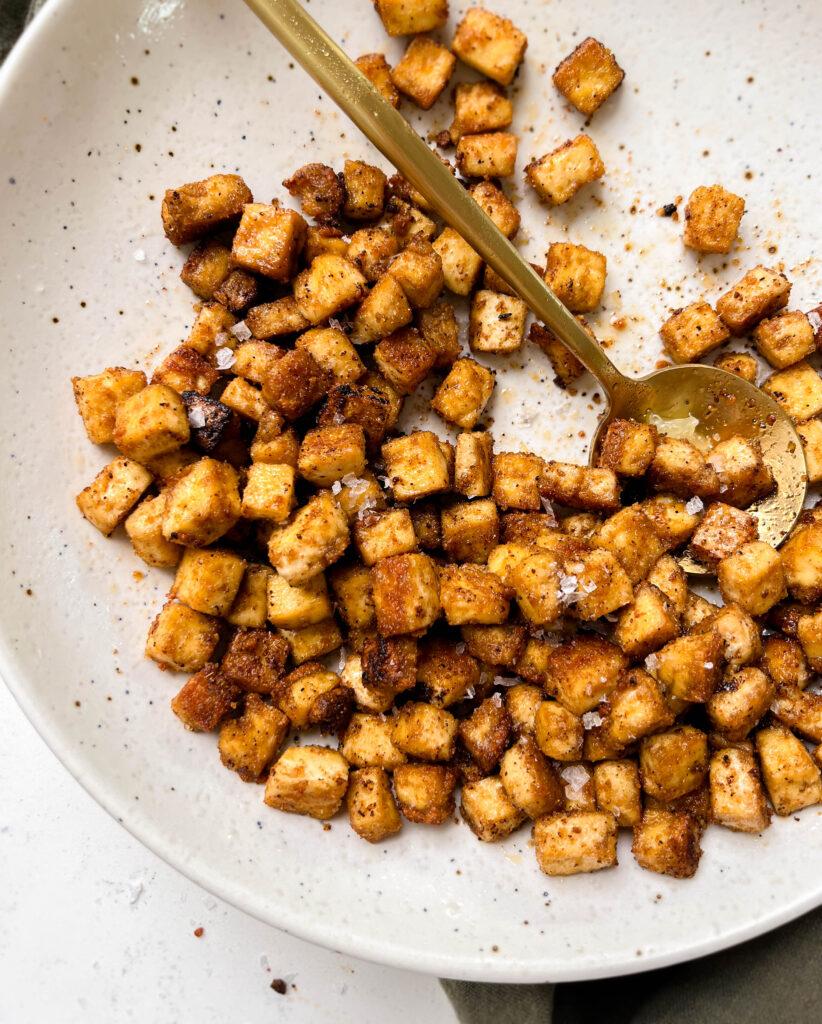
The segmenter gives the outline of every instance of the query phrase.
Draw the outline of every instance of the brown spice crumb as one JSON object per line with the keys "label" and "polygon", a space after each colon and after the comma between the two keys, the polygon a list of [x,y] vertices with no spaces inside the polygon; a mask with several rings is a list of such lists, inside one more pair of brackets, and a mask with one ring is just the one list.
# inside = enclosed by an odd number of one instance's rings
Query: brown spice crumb
{"label": "brown spice crumb", "polygon": [[195,937],[200,938],[204,935],[204,927],[200,926],[194,929],[193,933]]}
{"label": "brown spice crumb", "polygon": [[270,988],[279,994],[284,995],[287,991],[287,984],[282,978],[276,978],[270,984]]}

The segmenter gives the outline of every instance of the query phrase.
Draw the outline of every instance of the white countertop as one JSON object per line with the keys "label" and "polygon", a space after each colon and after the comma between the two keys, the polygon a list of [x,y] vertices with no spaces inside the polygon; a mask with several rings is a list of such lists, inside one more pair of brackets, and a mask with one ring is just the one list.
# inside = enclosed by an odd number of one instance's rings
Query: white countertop
{"label": "white countertop", "polygon": [[[454,1023],[455,1016],[436,979],[373,965],[326,951],[270,928],[206,893],[149,852],[106,814],[65,771],[32,728],[4,686],[0,682],[0,718],[3,722],[3,740],[0,744],[0,880],[0,1021],[21,1024],[122,1024],[133,1021],[155,1024],[269,1024],[273,1021],[348,1024]],[[290,980],[286,996],[271,990],[270,982],[278,977]]]}

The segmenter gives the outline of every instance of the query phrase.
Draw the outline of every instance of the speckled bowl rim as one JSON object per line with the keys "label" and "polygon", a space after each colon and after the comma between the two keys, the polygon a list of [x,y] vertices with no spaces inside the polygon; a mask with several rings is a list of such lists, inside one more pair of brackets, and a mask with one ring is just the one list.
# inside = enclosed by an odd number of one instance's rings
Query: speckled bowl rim
{"label": "speckled bowl rim", "polygon": [[[484,982],[507,983],[572,982],[639,973],[685,962],[718,952],[766,933],[822,905],[822,875],[816,892],[808,893],[769,912],[751,924],[740,926],[703,941],[688,943],[686,937],[679,949],[628,959],[621,963],[609,961],[600,968],[588,966],[581,968],[534,963],[518,967],[510,962],[480,963],[461,957],[451,958],[371,940],[367,934],[352,935],[343,941],[319,917],[313,918],[304,912],[294,913],[282,907],[277,915],[265,913],[227,880],[193,859],[182,863],[160,829],[151,820],[143,820],[130,801],[120,799],[101,776],[89,770],[80,752],[62,736],[58,724],[29,693],[23,674],[15,667],[12,649],[0,633],[0,675],[22,711],[61,764],[110,816],[158,857],[205,890],[259,920],[293,936],[368,961],[427,974]],[[17,70],[36,54],[46,22],[55,10],[80,0],[47,0],[11,51],[0,71],[0,105],[13,90]]]}

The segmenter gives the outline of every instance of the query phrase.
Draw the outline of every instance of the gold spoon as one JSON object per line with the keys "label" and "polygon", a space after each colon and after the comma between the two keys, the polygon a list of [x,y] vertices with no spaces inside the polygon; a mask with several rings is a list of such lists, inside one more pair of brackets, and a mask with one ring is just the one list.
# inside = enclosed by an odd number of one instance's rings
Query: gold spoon
{"label": "gold spoon", "polygon": [[[695,434],[713,443],[735,434],[759,439],[763,455],[778,485],[774,493],[755,508],[760,538],[776,547],[787,536],[804,505],[807,477],[802,446],[791,420],[773,400],[753,385],[728,372],[700,364],[667,367],[638,380],[624,376],[461,185],[445,165],[296,0],[244,0],[263,23],[367,137],[439,213],[519,295],[537,317],[578,357],[606,391],[609,405],[591,446],[590,461],[595,460],[598,443],[609,420],[619,417],[660,423],[692,417],[699,423]],[[694,574],[707,571],[686,556],[681,563]]]}

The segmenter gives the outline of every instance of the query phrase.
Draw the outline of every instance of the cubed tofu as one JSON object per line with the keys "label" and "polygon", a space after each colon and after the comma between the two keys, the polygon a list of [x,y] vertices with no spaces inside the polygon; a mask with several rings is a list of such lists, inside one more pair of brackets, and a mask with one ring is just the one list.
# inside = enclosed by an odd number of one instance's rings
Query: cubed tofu
{"label": "cubed tofu", "polygon": [[818,767],[801,741],[782,725],[774,725],[760,730],[756,735],[756,748],[766,789],[777,815],[788,816],[806,807],[822,802],[822,776]]}
{"label": "cubed tofu", "polygon": [[342,330],[330,327],[312,329],[300,335],[295,342],[295,348],[307,351],[321,368],[330,374],[335,384],[349,384],[357,381],[366,373],[365,368],[354,346]]}
{"label": "cubed tofu", "polygon": [[183,550],[179,545],[168,542],[162,535],[162,526],[167,496],[166,492],[154,497],[146,498],[129,514],[124,523],[125,530],[136,554],[149,565],[157,567],[171,568],[176,566],[180,560]]}
{"label": "cubed tofu", "polygon": [[822,695],[812,692],[803,692],[796,684],[782,683],[776,689],[776,697],[770,708],[775,718],[807,740],[817,744],[822,742]]}
{"label": "cubed tofu", "polygon": [[656,680],[642,669],[635,669],[622,676],[617,684],[608,695],[607,715],[601,729],[602,738],[609,744],[621,749],[644,737],[668,727],[673,723],[674,716]]}
{"label": "cubed tofu", "polygon": [[461,433],[457,436],[455,448],[454,490],[468,498],[484,497],[492,491],[493,442],[491,434],[480,431],[471,433]]}
{"label": "cubed tofu", "polygon": [[225,767],[236,772],[245,782],[258,782],[262,780],[268,766],[284,742],[288,732],[290,723],[286,715],[273,705],[267,703],[255,693],[246,695],[243,713],[238,717],[227,720],[220,728],[218,745],[221,761]]}
{"label": "cubed tofu", "polygon": [[437,232],[437,223],[415,206],[393,195],[389,202],[388,210],[391,217],[390,227],[397,240],[399,247],[403,247],[414,241],[431,242]]}
{"label": "cubed tofu", "polygon": [[427,309],[420,311],[418,318],[418,329],[435,354],[434,369],[450,367],[462,352],[459,337],[459,329],[453,305],[443,299]]}
{"label": "cubed tofu", "polygon": [[589,136],[582,134],[566,142],[551,152],[530,162],[525,169],[526,179],[541,199],[550,205],[559,205],[568,201],[585,185],[597,180],[605,174],[605,167],[596,146]]}
{"label": "cubed tofu", "polygon": [[416,328],[406,327],[393,333],[379,341],[374,350],[374,360],[379,371],[400,395],[408,395],[415,391],[433,367],[436,359],[435,352]]}
{"label": "cubed tofu", "polygon": [[357,685],[349,683],[355,691],[358,703],[364,710],[383,712],[389,709],[396,695],[414,687],[416,680],[417,644],[414,638],[406,636],[388,637],[378,636],[365,639],[362,645],[361,662],[361,677]]}
{"label": "cubed tofu", "polygon": [[791,596],[796,600],[807,603],[814,603],[822,599],[822,523],[812,522],[798,528],[784,544],[780,552],[788,588]]}
{"label": "cubed tofu", "polygon": [[242,416],[258,423],[269,409],[268,405],[259,389],[240,377],[235,377],[229,383],[223,392],[220,400],[223,405]]}
{"label": "cubed tofu", "polygon": [[524,737],[505,752],[500,762],[499,779],[512,803],[529,818],[536,819],[561,809],[563,805],[562,787],[554,769],[541,752],[533,738]]}
{"label": "cubed tofu", "polygon": [[475,501],[462,501],[443,508],[441,512],[441,528],[442,546],[450,559],[455,562],[471,562],[483,564],[487,561],[490,553],[497,543],[499,536],[499,519],[495,503],[488,498]]}
{"label": "cubed tofu", "polygon": [[759,265],[748,272],[727,292],[716,302],[716,311],[732,335],[741,336],[750,332],[760,321],[781,309],[787,304],[791,290],[791,284],[782,272]]}
{"label": "cubed tofu", "polygon": [[472,351],[505,354],[519,350],[525,336],[525,326],[528,310],[526,304],[519,298],[488,290],[479,290],[472,298],[469,322],[469,343]]}
{"label": "cubed tofu", "polygon": [[340,750],[350,765],[356,768],[375,767],[392,770],[407,760],[405,753],[394,744],[392,737],[394,724],[391,720],[375,714],[355,713],[350,720],[340,744]]}
{"label": "cubed tofu", "polygon": [[417,35],[411,42],[400,60],[391,72],[392,81],[397,89],[424,110],[430,109],[445,88],[452,75],[456,62],[455,54],[431,38]]}
{"label": "cubed tofu", "polygon": [[85,518],[105,536],[110,535],[129,515],[153,480],[153,475],[143,466],[128,458],[118,457],[102,469],[91,483],[76,497],[76,504]]}
{"label": "cubed tofu", "polygon": [[703,356],[716,348],[729,338],[730,332],[711,305],[705,301],[701,300],[679,309],[675,310],[660,329],[664,349],[675,363],[686,363],[695,362]]}
{"label": "cubed tofu", "polygon": [[612,52],[600,42],[592,37],[587,37],[555,69],[552,79],[557,89],[579,112],[589,118],[621,84],[624,78],[624,72],[617,62]]}
{"label": "cubed tofu", "polygon": [[180,274],[181,280],[200,298],[210,301],[231,272],[231,254],[230,249],[215,239],[210,238],[196,245],[187,258]]}
{"label": "cubed tofu", "polygon": [[771,469],[764,461],[758,439],[746,439],[739,435],[735,435],[713,446],[707,456],[707,462],[716,472],[719,483],[719,492],[725,502],[744,509],[757,500],[769,494],[774,490],[775,482]]}
{"label": "cubed tofu", "polygon": [[440,825],[453,816],[455,809],[454,793],[457,781],[457,773],[453,767],[443,765],[414,763],[400,765],[395,769],[393,778],[396,798],[403,816],[408,820],[419,824]]}
{"label": "cubed tofu", "polygon": [[797,626],[797,637],[810,667],[815,672],[822,672],[822,612],[818,612],[802,615]]}
{"label": "cubed tofu", "polygon": [[300,273],[293,282],[293,292],[299,311],[312,324],[317,324],[361,301],[365,294],[366,280],[357,267],[342,255],[324,253],[315,257],[308,268]]}
{"label": "cubed tofu", "polygon": [[346,253],[347,257],[363,274],[369,282],[375,283],[386,273],[392,258],[399,252],[399,243],[396,234],[392,231],[383,227],[364,227],[352,233]]}
{"label": "cubed tofu", "polygon": [[[498,185],[489,180],[482,180],[471,185],[468,192],[480,207],[506,237],[513,239],[520,227],[521,217],[516,207]],[[484,275],[484,287],[489,290],[504,293],[510,296],[514,294],[509,285],[486,264]],[[542,267],[537,271],[542,274]]]}
{"label": "cubed tofu", "polygon": [[495,694],[481,702],[468,719],[459,722],[459,736],[463,745],[483,774],[488,774],[497,766],[508,744],[512,728],[512,720],[500,694]]}
{"label": "cubed tofu", "polygon": [[273,465],[262,463],[255,463],[248,468],[246,484],[242,496],[242,514],[244,518],[259,519],[283,524],[288,518],[295,504],[295,472],[293,467],[281,464]]}
{"label": "cubed tofu", "polygon": [[660,494],[642,502],[639,507],[654,524],[658,532],[665,540],[667,549],[676,548],[688,540],[700,522],[700,513],[688,511],[691,507],[687,501],[670,494]]}
{"label": "cubed tofu", "polygon": [[456,165],[465,177],[486,178],[499,178],[511,176],[515,170],[518,146],[518,137],[512,133],[500,131],[462,136],[457,144],[456,155]]}
{"label": "cubed tofu", "polygon": [[174,484],[167,498],[162,530],[164,539],[191,547],[205,547],[225,534],[240,519],[241,507],[237,474],[232,465],[204,457],[192,465]]}
{"label": "cubed tofu", "polygon": [[458,83],[454,91],[454,120],[450,129],[450,135],[453,142],[457,143],[463,135],[471,135],[502,130],[510,126],[513,118],[513,105],[503,89],[496,82],[482,81],[467,83]]}
{"label": "cubed tofu", "polygon": [[469,357],[456,360],[431,401],[432,408],[446,420],[465,430],[470,430],[475,427],[490,398],[494,388],[494,376],[492,372]]}
{"label": "cubed tofu", "polygon": [[556,701],[543,701],[536,710],[534,724],[534,735],[537,746],[544,755],[554,761],[569,762],[578,761],[582,754],[584,730],[581,718]]}
{"label": "cubed tofu", "polygon": [[372,843],[379,843],[401,830],[402,822],[391,788],[390,778],[382,767],[364,767],[351,772],[347,795],[347,804],[350,824],[355,832],[362,838]]}
{"label": "cubed tofu", "polygon": [[371,569],[373,593],[378,631],[383,638],[425,630],[438,618],[441,610],[438,579],[435,565],[428,556],[420,553],[410,553],[383,559]]}
{"label": "cubed tofu", "polygon": [[679,623],[675,612],[668,599],[658,588],[646,582],[640,584],[636,589],[633,602],[622,611],[614,631],[614,639],[626,654],[633,660],[641,660],[679,635]]}
{"label": "cubed tofu", "polygon": [[508,624],[506,625],[467,625],[462,627],[461,633],[469,652],[479,660],[498,668],[515,668],[521,656],[525,646],[527,635],[526,627],[518,624]]}
{"label": "cubed tofu", "polygon": [[202,355],[210,357],[214,355],[217,347],[223,347],[227,340],[232,337],[226,333],[237,323],[237,318],[219,302],[205,302],[197,310],[195,320],[190,333],[184,344],[194,349]]}
{"label": "cubed tofu", "polygon": [[725,603],[736,603],[752,616],[763,615],[787,595],[786,579],[779,553],[769,544],[759,541],[753,541],[743,545],[737,553],[720,561],[717,567],[717,579]]}
{"label": "cubed tofu", "polygon": [[189,424],[185,405],[181,397],[174,389],[163,384],[153,384],[139,390],[116,405],[115,423],[112,437],[116,445],[127,458],[144,461],[172,451],[187,443],[190,435]]}
{"label": "cubed tofu", "polygon": [[545,498],[573,508],[595,512],[608,512],[620,508],[620,486],[616,474],[609,468],[592,468],[554,461],[545,461],[540,478],[539,493]]}
{"label": "cubed tofu", "polygon": [[245,321],[254,338],[265,340],[275,337],[296,333],[309,327],[309,323],[299,311],[293,296],[288,295],[268,303],[264,303],[256,306],[246,312]]}
{"label": "cubed tofu", "polygon": [[234,626],[248,628],[261,628],[267,622],[268,582],[274,571],[267,566],[248,564],[242,582],[229,613],[225,616],[227,621]]}
{"label": "cubed tofu", "polygon": [[260,289],[260,283],[254,275],[244,270],[238,269],[233,269],[214,293],[214,299],[224,305],[233,312],[237,313],[258,301]]}
{"label": "cubed tofu", "polygon": [[494,842],[506,837],[522,824],[526,816],[511,800],[499,777],[488,776],[463,785],[460,810],[463,818],[477,838],[485,842]]}
{"label": "cubed tofu", "polygon": [[337,565],[331,570],[329,577],[338,610],[350,629],[369,629],[373,627],[375,618],[370,572],[366,566],[355,564],[349,565]]}
{"label": "cubed tofu", "polygon": [[387,179],[382,170],[366,162],[354,160],[345,160],[342,175],[342,180],[345,196],[343,211],[344,216],[351,220],[358,221],[374,220],[382,216],[384,210]]}
{"label": "cubed tofu", "polygon": [[[553,333],[542,325],[532,322],[528,335],[529,339],[541,349],[548,358],[555,374],[554,383],[559,387],[565,389],[570,387],[585,371],[585,367]],[[584,323],[584,318],[578,317],[580,321]]]}
{"label": "cubed tofu", "polygon": [[542,507],[540,497],[539,483],[542,476],[544,463],[540,457],[526,452],[504,452],[493,455],[493,498],[499,507],[505,509],[538,510]]}
{"label": "cubed tofu", "polygon": [[744,199],[730,192],[719,185],[699,186],[690,196],[685,209],[685,224],[683,239],[685,246],[702,253],[729,253],[736,237],[745,208]]}
{"label": "cubed tofu", "polygon": [[371,53],[363,55],[356,59],[355,64],[385,100],[395,108],[399,107],[400,101],[399,93],[394,84],[391,77],[391,69],[383,53]]}
{"label": "cubed tofu", "polygon": [[404,508],[397,508],[379,512],[368,512],[354,523],[354,537],[356,545],[365,566],[370,567],[377,563],[380,559],[410,552],[417,551],[417,540],[409,511]]}
{"label": "cubed tofu", "polygon": [[758,539],[758,528],[756,519],[749,513],[720,502],[714,502],[709,505],[691,539],[690,550],[694,557],[708,567],[713,568],[723,559],[738,552],[743,545]]}
{"label": "cubed tofu", "polygon": [[591,250],[583,246],[565,242],[554,242],[548,248],[545,281],[567,308],[575,313],[591,312],[600,305],[606,278],[606,257],[600,252]]}
{"label": "cubed tofu", "polygon": [[146,657],[158,663],[162,668],[183,672],[194,672],[202,669],[211,657],[220,639],[219,624],[214,618],[193,610],[180,603],[168,602],[153,621],[148,634],[145,650]]}
{"label": "cubed tofu", "polygon": [[296,211],[274,204],[250,203],[244,206],[240,223],[232,242],[232,260],[235,265],[278,282],[286,283],[293,277],[305,241],[307,226],[305,221]]}
{"label": "cubed tofu", "polygon": [[358,344],[373,342],[386,337],[410,323],[413,318],[412,310],[401,284],[393,274],[386,273],[375,284],[361,304],[354,318],[353,337]]}
{"label": "cubed tofu", "polygon": [[273,572],[268,579],[267,596],[267,616],[272,625],[286,629],[299,629],[322,622],[331,616],[333,609],[329,598],[325,577],[320,573],[300,584],[290,584],[283,576]]}
{"label": "cubed tofu", "polygon": [[363,472],[366,466],[365,439],[363,428],[355,423],[324,426],[308,431],[302,441],[298,459],[298,469],[301,476],[317,487],[328,487],[350,474],[357,476]]}
{"label": "cubed tofu", "polygon": [[252,462],[271,465],[288,465],[296,470],[300,444],[300,440],[293,427],[282,429],[283,418],[273,410],[269,410],[260,420],[250,450]]}
{"label": "cubed tofu", "polygon": [[763,788],[756,760],[751,751],[731,747],[717,750],[711,757],[709,772],[711,819],[715,823],[736,831],[760,834],[770,823],[771,813]]}
{"label": "cubed tofu", "polygon": [[210,663],[189,678],[171,702],[171,709],[188,729],[194,731],[213,731],[236,705],[240,691],[222,673],[216,664]]}
{"label": "cubed tofu", "polygon": [[363,428],[368,444],[372,446],[379,444],[395,418],[391,394],[396,400],[398,406],[403,401],[384,380],[378,388],[374,379],[371,383],[336,385],[330,389],[317,421],[319,425],[326,425],[344,423],[359,423]]}
{"label": "cubed tofu", "polygon": [[723,643],[723,654],[728,668],[734,670],[757,661],[761,657],[762,649],[759,628],[750,615],[737,604],[729,603],[719,609],[711,608],[711,614],[703,618],[692,628],[699,633],[713,631],[719,635]]}
{"label": "cubed tofu", "polygon": [[546,691],[556,697],[559,702],[577,717],[592,710],[613,691],[629,662],[619,647],[596,634],[582,634],[563,643],[554,649],[548,660]]}
{"label": "cubed tofu", "polygon": [[406,436],[393,439],[382,446],[382,454],[395,499],[404,502],[414,501],[447,490],[450,484],[448,462],[436,435],[429,431],[418,431]]}
{"label": "cubed tofu", "polygon": [[307,815],[320,820],[333,817],[339,809],[348,785],[348,764],[339,752],[322,746],[308,745],[299,747],[293,746],[286,749],[273,766],[266,783],[264,800],[267,805],[282,811]]}
{"label": "cubed tofu", "polygon": [[639,770],[636,762],[629,760],[605,760],[596,764],[593,769],[594,784],[597,808],[613,815],[619,827],[634,827],[640,823],[642,812],[641,788]]}
{"label": "cubed tofu", "polygon": [[375,0],[374,5],[386,31],[391,36],[408,35],[432,31],[444,27],[448,16],[448,7],[447,0]]}
{"label": "cubed tofu", "polygon": [[762,390],[777,402],[791,419],[798,422],[810,419],[822,413],[822,378],[811,365],[803,361],[770,376],[762,385]]}
{"label": "cubed tofu", "polygon": [[656,735],[643,738],[641,742],[639,763],[643,790],[650,796],[664,803],[668,803],[695,789],[704,782],[708,768],[708,743],[706,733],[686,724]]}
{"label": "cubed tofu", "polygon": [[584,621],[590,621],[607,616],[630,603],[633,597],[633,590],[629,577],[614,554],[606,549],[596,549],[589,552],[567,558],[564,566],[567,576],[575,578],[566,580],[566,585],[574,584],[572,612],[575,616]]}
{"label": "cubed tofu", "polygon": [[240,345],[233,353],[234,361],[230,371],[236,376],[257,384],[262,384],[271,366],[282,357],[283,351],[278,346],[261,340],[251,339]]}
{"label": "cubed tofu", "polygon": [[776,691],[773,681],[760,668],[746,667],[729,675],[707,702],[707,712],[713,727],[730,741],[736,742],[745,739],[753,728],[768,710],[774,699]]}
{"label": "cubed tofu", "polygon": [[822,419],[816,418],[796,425],[796,429],[802,443],[806,464],[809,484],[813,485],[822,482]]}
{"label": "cubed tofu", "polygon": [[332,167],[321,163],[313,162],[298,168],[283,184],[291,195],[299,199],[303,212],[321,223],[332,221],[339,215],[345,199],[345,193],[343,185]]}
{"label": "cubed tofu", "polygon": [[466,564],[444,566],[439,573],[440,601],[448,624],[454,626],[470,624],[491,625],[504,623],[508,616],[510,604],[509,590],[495,574],[480,566]]}
{"label": "cubed tofu", "polygon": [[533,737],[534,731],[536,710],[543,701],[542,685],[519,683],[506,689],[505,702],[511,716],[513,733],[521,738],[528,736]]}
{"label": "cubed tofu", "polygon": [[146,377],[143,372],[119,367],[110,367],[98,374],[82,377],[72,377],[72,383],[75,400],[89,439],[94,444],[105,444],[113,442],[117,410],[122,403],[146,387]]}
{"label": "cubed tofu", "polygon": [[713,365],[737,376],[754,385],[757,380],[759,367],[756,358],[749,353],[733,351],[720,354],[714,360]]}
{"label": "cubed tofu", "polygon": [[771,677],[775,684],[793,686],[803,689],[807,686],[811,678],[810,670],[800,644],[797,640],[785,636],[773,635],[764,640],[762,655],[762,666],[767,675]]}
{"label": "cubed tofu", "polygon": [[546,686],[548,679],[548,670],[549,660],[555,646],[555,639],[536,635],[529,637],[516,666],[516,674],[530,683]]}
{"label": "cubed tofu", "polygon": [[704,499],[714,499],[719,493],[719,480],[715,469],[707,461],[705,454],[690,441],[672,436],[663,436],[659,440],[647,477],[655,489],[669,492],[689,500],[694,496]]}
{"label": "cubed tofu", "polygon": [[504,581],[511,587],[522,615],[527,622],[536,627],[550,627],[559,619],[562,612],[561,569],[558,558],[550,551],[529,553],[523,558],[516,560],[508,572]]}
{"label": "cubed tofu", "polygon": [[230,610],[240,586],[246,567],[245,560],[232,552],[213,549],[206,550],[188,549],[184,553],[178,567],[170,595],[189,607],[212,616],[223,616]]}
{"label": "cubed tofu", "polygon": [[651,464],[658,439],[658,432],[654,426],[631,420],[616,418],[608,424],[599,450],[598,459],[599,466],[608,469],[621,476],[636,477],[643,476]]}
{"label": "cubed tofu", "polygon": [[288,646],[282,638],[264,628],[241,629],[235,632],[221,661],[221,670],[232,683],[245,691],[268,695],[276,694],[289,654]]}
{"label": "cubed tofu", "polygon": [[321,224],[317,226],[309,226],[303,251],[303,262],[308,265],[318,256],[328,254],[336,256],[347,257],[348,247],[347,240],[340,228],[327,224]]}
{"label": "cubed tofu", "polygon": [[457,735],[458,722],[450,712],[427,703],[417,702],[409,702],[403,706],[394,719],[391,736],[393,744],[406,755],[425,761],[448,761],[452,758]]}
{"label": "cubed tofu", "polygon": [[677,878],[690,878],[695,874],[701,857],[700,834],[699,824],[686,812],[659,809],[645,809],[639,824],[634,827],[632,851],[638,863],[647,870]]}
{"label": "cubed tofu", "polygon": [[312,713],[315,703],[322,697],[337,689],[340,684],[340,678],[337,674],[326,669],[319,662],[309,662],[299,666],[283,678],[278,686],[275,700],[279,707],[287,715],[294,729],[304,729],[313,724]]}
{"label": "cubed tofu", "polygon": [[527,37],[509,19],[475,6],[467,11],[458,25],[452,43],[452,49],[462,62],[501,85],[506,86],[512,82],[527,47]]}
{"label": "cubed tofu", "polygon": [[790,311],[760,322],[753,332],[753,336],[757,349],[770,365],[778,369],[783,369],[805,359],[815,351],[816,347],[814,330],[807,314],[800,311]]}
{"label": "cubed tofu", "polygon": [[234,174],[215,174],[206,179],[186,184],[166,191],[161,208],[163,227],[167,238],[175,245],[182,245],[219,230],[239,218],[246,204],[252,203],[253,196],[242,178]]}
{"label": "cubed tofu", "polygon": [[[478,280],[482,267],[482,260],[478,253],[451,227],[445,227],[432,244],[433,251],[439,256],[442,276],[440,287],[444,286],[457,295],[466,296],[470,294]],[[391,273],[395,272],[396,261],[392,264]]]}
{"label": "cubed tofu", "polygon": [[600,525],[591,537],[592,546],[610,551],[619,561],[632,583],[636,584],[645,578],[659,558],[665,553],[665,541],[658,533],[652,521],[644,514],[638,506],[628,506],[611,516]]}
{"label": "cubed tofu", "polygon": [[339,504],[329,490],[314,495],[294,516],[288,524],[277,528],[271,537],[268,548],[269,558],[276,570],[291,584],[299,584],[322,572],[341,557],[349,543],[349,531],[347,519]]}
{"label": "cubed tofu", "polygon": [[680,700],[696,703],[704,703],[711,698],[722,677],[724,661],[723,641],[721,635],[712,629],[701,633],[687,635],[672,640],[656,653],[651,663],[653,673],[669,693]]}
{"label": "cubed tofu", "polygon": [[600,811],[575,811],[550,814],[538,819],[533,826],[533,839],[538,865],[544,873],[551,876],[562,876],[595,871],[617,865],[617,823],[612,814]]}
{"label": "cubed tofu", "polygon": [[[442,256],[440,251],[423,238],[414,238],[389,264],[388,272],[399,281],[408,300],[413,307],[420,309],[428,308],[435,302],[443,288],[445,281]],[[477,271],[471,283],[463,294],[469,292],[479,271]],[[453,280],[453,269],[449,271]]]}

